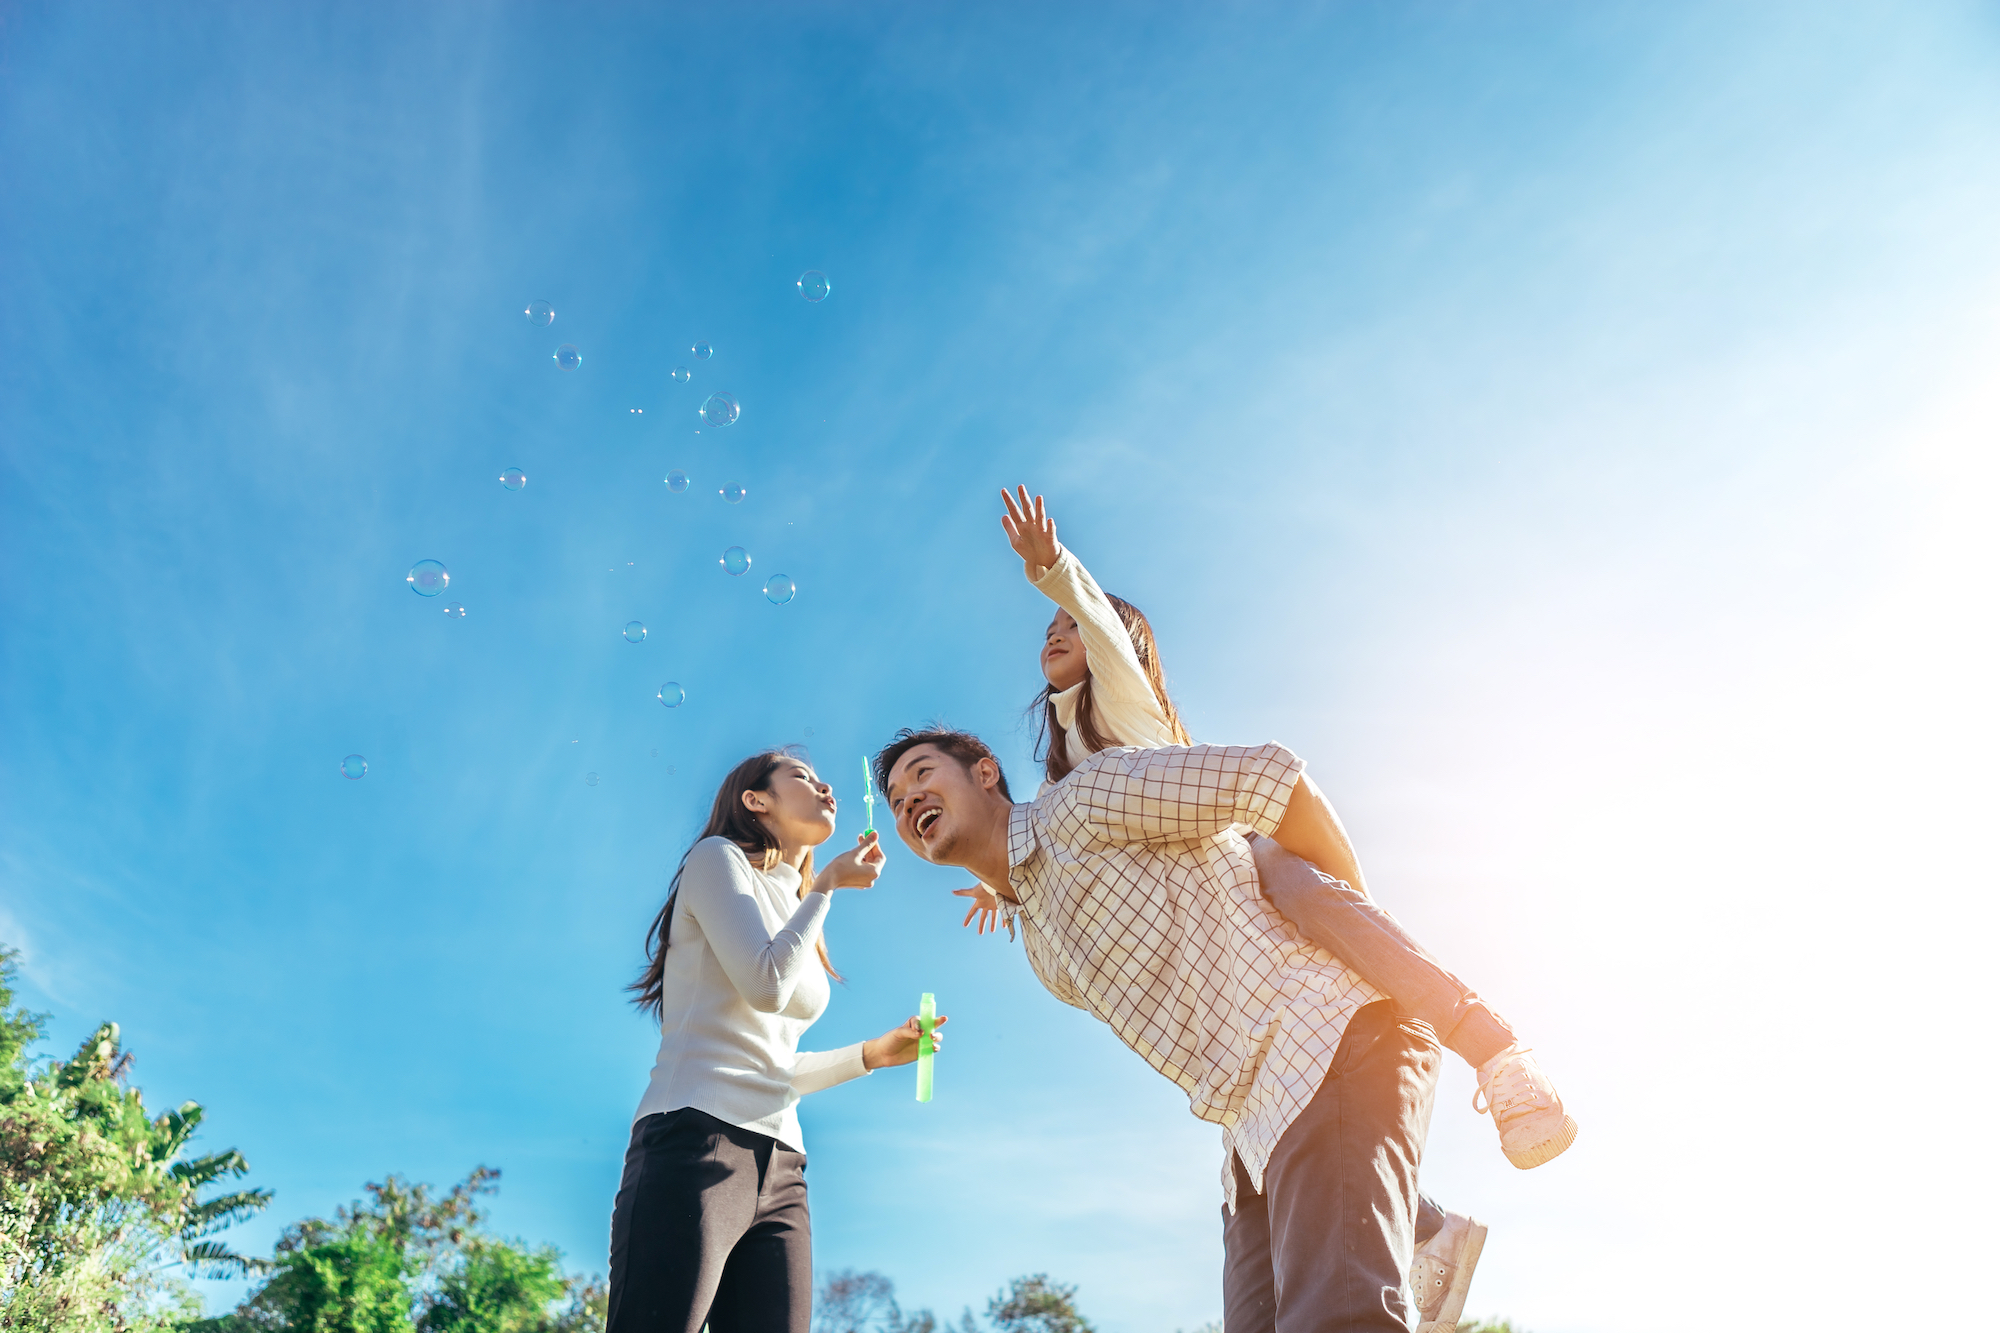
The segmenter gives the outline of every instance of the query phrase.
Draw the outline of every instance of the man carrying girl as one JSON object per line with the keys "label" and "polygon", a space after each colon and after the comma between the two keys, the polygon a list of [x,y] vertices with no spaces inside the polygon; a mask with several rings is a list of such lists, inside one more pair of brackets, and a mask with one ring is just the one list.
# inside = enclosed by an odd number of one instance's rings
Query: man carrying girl
{"label": "man carrying girl", "polygon": [[[1188,1094],[1194,1114],[1224,1126],[1225,1325],[1232,1331],[1454,1328],[1484,1228],[1426,1209],[1415,1186],[1443,1041],[1478,1070],[1478,1106],[1491,1111],[1509,1160],[1532,1168],[1567,1150],[1577,1129],[1540,1067],[1503,1022],[1368,898],[1345,830],[1294,754],[1280,746],[1192,746],[1166,693],[1150,628],[1136,608],[1106,596],[1060,543],[1042,501],[1022,489],[1002,521],[1030,579],[1059,605],[1042,645],[1048,780],[1035,802],[1015,804],[994,754],[974,736],[942,729],[901,733],[875,762],[902,840],[927,861],[966,868],[980,880],[967,920],[1019,922],[1036,976],[1061,1000],[1091,1012]],[[1418,1240],[1436,1266],[1410,1271]]]}

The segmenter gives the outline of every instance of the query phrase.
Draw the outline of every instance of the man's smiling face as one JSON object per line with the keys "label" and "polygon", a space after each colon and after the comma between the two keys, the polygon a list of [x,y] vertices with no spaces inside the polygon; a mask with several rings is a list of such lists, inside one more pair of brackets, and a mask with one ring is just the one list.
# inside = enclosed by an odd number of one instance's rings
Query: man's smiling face
{"label": "man's smiling face", "polygon": [[889,774],[886,792],[900,838],[913,852],[933,864],[964,865],[980,836],[992,826],[994,806],[1012,804],[997,792],[998,767],[990,760],[980,760],[969,768],[933,744],[921,744],[901,755]]}

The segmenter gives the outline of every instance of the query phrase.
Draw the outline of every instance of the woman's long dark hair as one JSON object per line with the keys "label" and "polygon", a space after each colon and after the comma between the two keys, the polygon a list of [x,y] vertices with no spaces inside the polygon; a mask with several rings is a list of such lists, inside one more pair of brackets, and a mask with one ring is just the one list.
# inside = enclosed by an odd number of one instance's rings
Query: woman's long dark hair
{"label": "woman's long dark hair", "polygon": [[[714,836],[726,837],[744,851],[755,867],[768,872],[776,863],[781,850],[777,841],[742,799],[748,791],[768,791],[771,777],[782,763],[805,761],[789,750],[767,750],[744,759],[725,778],[716,794],[708,820],[695,842]],[[655,918],[646,937],[647,964],[640,978],[626,988],[634,994],[634,1004],[658,1020],[662,1019],[664,963],[678,891],[692,844],[674,874],[666,901]],[[809,849],[801,866],[800,898],[810,890],[814,879],[813,852]],[[823,934],[818,943],[819,959],[831,977],[842,979],[830,962]]]}
{"label": "woman's long dark hair", "polygon": [[[1171,733],[1181,745],[1191,743],[1168,692],[1154,634],[1144,613],[1124,599],[1106,594],[1128,634],[1140,665],[1165,716]],[[1048,782],[1059,783],[1088,755],[1069,756],[1067,738],[1052,697],[1057,691],[1053,685],[1045,685],[1028,707],[1030,712],[1039,712],[1035,757],[1044,761]],[[1096,709],[1091,675],[1085,674],[1076,707],[1077,724],[1090,753],[1130,741],[1105,735]]]}

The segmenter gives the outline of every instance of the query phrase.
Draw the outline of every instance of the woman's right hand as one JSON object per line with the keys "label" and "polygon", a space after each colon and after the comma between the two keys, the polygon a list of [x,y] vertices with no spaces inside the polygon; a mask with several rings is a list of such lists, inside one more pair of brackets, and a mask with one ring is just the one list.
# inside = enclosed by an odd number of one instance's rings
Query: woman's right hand
{"label": "woman's right hand", "polygon": [[870,888],[877,880],[887,859],[875,831],[857,837],[857,846],[828,863],[816,876],[812,891],[827,892],[840,888]]}
{"label": "woman's right hand", "polygon": [[1001,521],[1013,549],[1023,560],[1031,577],[1053,566],[1061,552],[1053,519],[1048,517],[1042,496],[1029,497],[1024,485],[1019,487],[1018,500],[1004,488],[1001,493],[1007,512]]}

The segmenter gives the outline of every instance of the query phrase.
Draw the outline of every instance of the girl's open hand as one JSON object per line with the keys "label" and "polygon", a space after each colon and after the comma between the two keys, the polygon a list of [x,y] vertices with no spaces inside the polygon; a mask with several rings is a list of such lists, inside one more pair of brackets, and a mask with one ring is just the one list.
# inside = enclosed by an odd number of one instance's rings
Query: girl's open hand
{"label": "girl's open hand", "polygon": [[974,900],[961,926],[972,926],[976,916],[980,920],[975,932],[982,935],[990,929],[997,930],[998,898],[981,883],[970,887],[954,891],[954,896],[967,897]]}
{"label": "girl's open hand", "polygon": [[813,891],[827,892],[840,888],[869,888],[878,880],[886,859],[877,833],[871,832],[858,837],[856,847],[834,859],[816,876]]}
{"label": "girl's open hand", "polygon": [[[918,1057],[921,1034],[920,1018],[913,1016],[903,1024],[863,1044],[864,1066],[869,1069],[896,1066],[911,1063]],[[941,1030],[949,1018],[940,1014],[935,1020],[932,1037],[934,1051],[942,1048]]]}
{"label": "girl's open hand", "polygon": [[1031,501],[1025,487],[1018,487],[1018,499],[1003,488],[1001,493],[1006,510],[1002,523],[1013,549],[1023,560],[1032,577],[1037,570],[1046,570],[1056,562],[1061,550],[1054,521],[1047,515],[1043,498],[1037,494]]}

